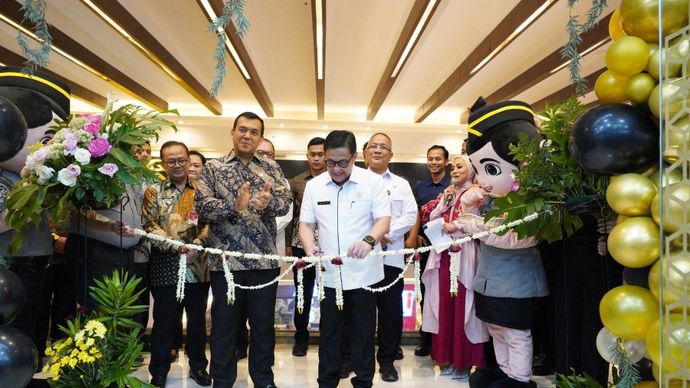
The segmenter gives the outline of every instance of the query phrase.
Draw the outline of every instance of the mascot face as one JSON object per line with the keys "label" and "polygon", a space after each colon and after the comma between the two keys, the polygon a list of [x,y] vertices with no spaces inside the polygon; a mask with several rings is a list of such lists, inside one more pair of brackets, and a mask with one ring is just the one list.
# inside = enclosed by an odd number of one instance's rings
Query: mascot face
{"label": "mascot face", "polygon": [[[0,67],[0,96],[18,110],[21,117],[5,120],[0,120],[0,133],[16,133],[27,131],[23,144],[15,144],[16,148],[1,159],[0,169],[20,173],[25,163],[29,152],[26,147],[39,143],[45,144],[53,138],[55,132],[52,128],[57,118],[65,119],[69,113],[70,93],[69,87],[60,81],[42,73],[37,72],[33,75],[28,75],[21,72],[21,68],[15,67]],[[7,140],[3,138],[0,142]]]}
{"label": "mascot face", "polygon": [[473,153],[468,155],[473,166],[479,184],[484,191],[493,195],[500,196],[504,196],[511,191],[513,184],[512,174],[517,167],[497,154],[493,147],[492,143],[489,142]]}

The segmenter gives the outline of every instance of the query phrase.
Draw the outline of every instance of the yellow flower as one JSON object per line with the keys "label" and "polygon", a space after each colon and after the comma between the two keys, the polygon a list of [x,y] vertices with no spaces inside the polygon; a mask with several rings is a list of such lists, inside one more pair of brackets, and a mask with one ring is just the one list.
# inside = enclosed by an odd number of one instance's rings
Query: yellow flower
{"label": "yellow flower", "polygon": [[93,338],[88,338],[85,344],[87,348],[93,346],[95,342]]}
{"label": "yellow flower", "polygon": [[73,349],[71,353],[70,352],[70,357],[74,357],[78,355],[79,351],[78,349]]}
{"label": "yellow flower", "polygon": [[107,331],[105,326],[104,326],[102,322],[95,320],[91,320],[86,324],[85,329],[91,332],[95,336],[100,338],[104,338],[106,331]]}
{"label": "yellow flower", "polygon": [[78,342],[82,341],[84,336],[85,332],[86,331],[82,330],[75,335],[74,339],[77,343]]}
{"label": "yellow flower", "polygon": [[55,351],[51,348],[53,347],[50,347],[45,350],[45,355],[49,357],[51,357],[55,355]]}
{"label": "yellow flower", "polygon": [[94,354],[98,353],[98,348],[94,347],[92,347],[89,351],[89,353],[93,355]]}
{"label": "yellow flower", "polygon": [[69,366],[73,368],[75,367],[78,362],[78,360],[74,358],[73,358],[69,360]]}

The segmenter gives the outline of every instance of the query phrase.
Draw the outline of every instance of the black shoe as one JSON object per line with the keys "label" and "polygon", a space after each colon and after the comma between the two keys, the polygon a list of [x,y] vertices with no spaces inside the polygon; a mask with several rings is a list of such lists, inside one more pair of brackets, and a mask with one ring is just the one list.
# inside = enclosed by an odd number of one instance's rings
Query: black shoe
{"label": "black shoe", "polygon": [[404,359],[404,355],[403,351],[401,347],[398,347],[396,355],[395,360],[400,360]]}
{"label": "black shoe", "polygon": [[243,347],[241,348],[236,349],[235,353],[237,361],[241,360],[242,359],[247,358],[248,355],[247,348]]}
{"label": "black shoe", "polygon": [[164,377],[159,377],[154,377],[150,380],[150,384],[156,387],[163,388],[166,386],[166,378]]}
{"label": "black shoe", "polygon": [[200,369],[195,371],[190,371],[189,375],[189,379],[190,378],[195,381],[198,385],[203,386],[209,386],[212,384],[212,380],[209,374],[204,369]]}
{"label": "black shoe", "polygon": [[393,382],[398,381],[399,378],[398,373],[394,366],[390,365],[386,365],[388,366],[381,366],[379,370],[379,371],[381,375],[381,380],[387,382]]}
{"label": "black shoe", "polygon": [[348,378],[351,372],[351,366],[349,360],[345,361],[342,361],[339,375],[341,379]]}
{"label": "black shoe", "polygon": [[496,368],[477,368],[470,376],[468,381],[470,388],[484,388],[497,381],[502,380],[509,377],[498,367]]}
{"label": "black shoe", "polygon": [[416,347],[414,352],[415,356],[425,357],[430,355],[431,353],[431,347],[429,343],[423,340],[420,344]]}
{"label": "black shoe", "polygon": [[304,341],[299,341],[294,344],[292,351],[292,356],[302,357],[307,355],[308,349],[308,342]]}
{"label": "black shoe", "polygon": [[272,383],[270,384],[265,386],[265,388],[279,388],[274,384],[276,383]]}
{"label": "black shoe", "polygon": [[494,382],[486,388],[537,388],[536,383],[532,381],[524,382],[519,381],[508,377],[509,378],[502,379]]}

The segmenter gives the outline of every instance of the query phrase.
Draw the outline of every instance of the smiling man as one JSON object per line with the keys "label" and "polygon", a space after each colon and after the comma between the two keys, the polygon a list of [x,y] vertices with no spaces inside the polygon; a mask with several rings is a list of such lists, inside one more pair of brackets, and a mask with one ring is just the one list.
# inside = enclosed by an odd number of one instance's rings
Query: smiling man
{"label": "smiling man", "polygon": [[[200,219],[209,222],[211,245],[215,248],[246,253],[277,254],[275,217],[282,216],[289,212],[292,197],[281,168],[272,159],[256,157],[255,152],[264,135],[263,119],[251,112],[245,112],[236,117],[231,133],[234,149],[226,156],[207,162],[199,181],[196,196],[197,209]],[[277,282],[257,290],[236,289],[235,301],[232,305],[226,302],[227,283],[225,279],[220,256],[211,255],[211,282],[214,300],[212,308],[211,353],[211,373],[214,380],[214,387],[232,387],[237,377],[237,359],[235,355],[235,345],[241,316],[247,316],[252,331],[249,355],[249,373],[255,387],[275,387],[273,371],[275,339],[274,324],[274,311],[276,298]],[[246,286],[269,283],[279,275],[279,262],[275,260],[255,260],[242,257],[231,257],[226,259],[237,283]]]}
{"label": "smiling man", "polygon": [[[312,179],[307,183],[301,206],[299,232],[306,256],[324,255],[340,255],[342,262],[340,279],[336,265],[331,262],[323,262],[325,289],[325,298],[321,303],[318,385],[323,388],[334,388],[338,386],[341,363],[344,320],[349,318],[352,328],[350,347],[351,351],[352,368],[356,375],[351,381],[354,387],[371,387],[375,370],[374,343],[376,296],[361,287],[374,285],[384,278],[382,256],[367,256],[389,231],[391,210],[382,176],[353,165],[357,155],[356,140],[351,131],[332,131],[326,138],[324,146],[327,172]],[[341,311],[336,304],[336,282],[342,283],[344,303],[349,307]],[[317,225],[319,230],[318,241],[314,240],[314,232]]]}

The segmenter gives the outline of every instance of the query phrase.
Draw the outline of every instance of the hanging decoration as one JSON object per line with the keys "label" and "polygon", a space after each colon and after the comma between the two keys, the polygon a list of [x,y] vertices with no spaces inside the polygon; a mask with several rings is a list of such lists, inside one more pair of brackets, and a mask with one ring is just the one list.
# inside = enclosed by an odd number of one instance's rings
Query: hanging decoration
{"label": "hanging decoration", "polygon": [[208,27],[209,31],[217,35],[217,39],[213,53],[213,57],[216,63],[215,68],[215,77],[210,91],[210,95],[215,97],[222,86],[224,78],[227,74],[226,63],[226,51],[225,42],[227,38],[225,31],[230,22],[234,20],[235,28],[238,36],[243,37],[246,33],[249,27],[249,23],[244,14],[244,0],[224,0],[222,14],[211,22]]}
{"label": "hanging decoration", "polygon": [[16,40],[25,58],[27,58],[23,72],[33,74],[37,67],[46,67],[48,62],[48,58],[50,54],[52,42],[52,37],[48,30],[48,24],[45,19],[45,12],[47,5],[47,0],[23,0],[21,8],[24,14],[24,18],[32,23],[35,27],[34,33],[39,40],[39,48],[32,48],[25,35],[20,30]]}

